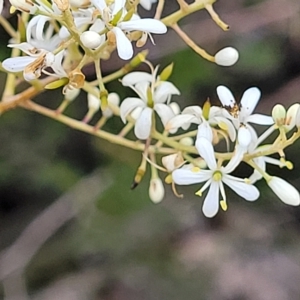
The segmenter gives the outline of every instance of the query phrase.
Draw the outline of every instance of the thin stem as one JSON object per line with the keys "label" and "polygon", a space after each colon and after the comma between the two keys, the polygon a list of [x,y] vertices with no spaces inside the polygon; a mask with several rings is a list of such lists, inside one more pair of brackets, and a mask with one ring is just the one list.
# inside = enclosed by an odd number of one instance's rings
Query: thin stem
{"label": "thin stem", "polygon": [[12,38],[17,39],[18,35],[17,33],[8,21],[9,20],[5,19],[1,14],[0,17],[0,25],[2,25],[2,26],[5,30]]}
{"label": "thin stem", "polygon": [[198,54],[209,61],[214,62],[215,62],[215,58],[209,54],[203,49],[198,46],[185,32],[181,30],[177,23],[176,23],[171,26],[176,32],[183,40],[188,46],[189,46]]}

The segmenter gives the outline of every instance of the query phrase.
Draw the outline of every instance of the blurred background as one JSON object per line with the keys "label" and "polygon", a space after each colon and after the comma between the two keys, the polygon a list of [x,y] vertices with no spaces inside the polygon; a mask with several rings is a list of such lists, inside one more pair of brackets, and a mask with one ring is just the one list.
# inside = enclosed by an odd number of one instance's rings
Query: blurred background
{"label": "blurred background", "polygon": [[[300,208],[289,207],[281,202],[262,181],[257,184],[262,196],[255,203],[249,203],[237,197],[228,190],[229,208],[226,213],[221,211],[214,219],[205,219],[201,210],[203,198],[194,196],[195,187],[177,187],[186,196],[180,200],[172,194],[170,187],[166,185],[166,197],[160,205],[153,205],[148,196],[149,173],[135,190],[129,190],[140,160],[140,154],[108,143],[31,112],[18,108],[2,115],[0,121],[0,299],[9,300],[141,300],[185,300],[287,300],[300,299]],[[170,80],[181,90],[181,96],[172,98],[182,107],[193,104],[202,104],[209,96],[213,104],[219,104],[215,88],[221,84],[227,85],[239,100],[244,91],[251,86],[259,86],[263,96],[255,111],[270,114],[274,104],[280,103],[287,106],[300,100],[300,0],[237,0],[233,1],[219,1],[213,6],[224,21],[230,25],[231,30],[225,33],[211,20],[206,11],[195,12],[180,23],[184,31],[212,55],[225,46],[233,46],[240,51],[240,60],[234,67],[223,68],[203,60],[183,43],[171,29],[167,36],[154,36],[156,46],[147,45],[151,50],[150,59],[163,67],[174,61],[174,71]],[[287,150],[287,159],[295,163],[292,171],[270,167],[268,171],[287,180],[300,189],[299,141],[294,146]],[[79,119],[86,113],[86,96],[83,92],[65,113]],[[57,108],[63,97],[58,93],[45,93],[34,100],[48,107]],[[110,91],[118,91],[122,99],[131,92],[122,88],[118,81],[107,86]],[[116,57],[104,65],[107,73],[122,66],[122,62]],[[117,118],[109,121],[106,128],[117,133],[123,124]],[[3,42],[0,49],[1,60],[9,56],[10,51]],[[175,11],[178,3],[174,1],[166,1],[166,12]],[[235,172],[240,176],[249,176],[251,169],[241,167]],[[6,11],[6,16],[14,24],[17,18]],[[0,29],[1,41],[8,40],[8,36]],[[5,77],[1,73],[0,84],[2,88]],[[91,71],[87,76],[94,79]]]}

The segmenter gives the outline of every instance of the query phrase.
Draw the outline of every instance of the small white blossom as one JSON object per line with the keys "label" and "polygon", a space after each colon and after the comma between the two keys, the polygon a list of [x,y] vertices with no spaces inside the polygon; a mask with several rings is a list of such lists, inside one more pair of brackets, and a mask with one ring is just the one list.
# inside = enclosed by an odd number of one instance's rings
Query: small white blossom
{"label": "small white blossom", "polygon": [[120,109],[120,117],[125,124],[127,115],[129,114],[136,119],[134,131],[136,136],[140,139],[147,139],[150,134],[152,123],[153,110],[157,112],[164,126],[174,116],[174,112],[168,104],[164,104],[169,102],[171,95],[176,95],[180,94],[179,90],[170,82],[166,81],[159,81],[158,77],[156,79],[157,67],[152,75],[144,72],[133,72],[125,76],[122,80],[123,85],[131,87],[139,96],[139,98],[130,97],[125,99],[121,104]]}
{"label": "small white blossom", "polygon": [[149,196],[153,203],[159,203],[163,200],[165,192],[164,186],[161,179],[159,178],[152,178],[150,181],[149,192]]}
{"label": "small white blossom", "polygon": [[231,47],[226,47],[218,52],[215,56],[215,63],[221,66],[231,66],[235,64],[238,61],[239,55],[238,51],[235,48]]}
{"label": "small white blossom", "polygon": [[198,183],[206,182],[196,194],[200,196],[209,186],[209,190],[203,204],[203,208],[202,209],[205,216],[210,217],[215,216],[219,209],[219,193],[221,193],[222,199],[220,199],[226,203],[226,196],[223,182],[240,196],[249,201],[255,201],[259,196],[259,190],[254,186],[245,182],[243,179],[231,176],[230,173],[236,168],[240,161],[240,157],[237,159],[233,156],[231,160],[225,167],[218,167],[214,154],[214,150],[212,144],[205,138],[199,138],[196,142],[196,147],[200,155],[206,161],[209,170],[195,169],[190,170],[182,168],[174,171],[172,174],[173,179],[176,184],[183,185],[188,185]]}
{"label": "small white blossom", "polygon": [[296,206],[300,205],[300,196],[298,191],[290,184],[286,181],[281,178],[274,176],[268,181],[267,182],[269,186],[273,191],[280,199],[280,200],[286,204]]}
{"label": "small white blossom", "polygon": [[80,40],[84,46],[90,49],[95,49],[99,47],[104,41],[98,33],[94,31],[84,31],[80,36]]}

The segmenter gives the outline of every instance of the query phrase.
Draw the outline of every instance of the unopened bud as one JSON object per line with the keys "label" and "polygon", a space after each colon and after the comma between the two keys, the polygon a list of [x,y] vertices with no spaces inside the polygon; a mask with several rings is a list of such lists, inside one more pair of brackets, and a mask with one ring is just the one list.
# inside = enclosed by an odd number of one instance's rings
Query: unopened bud
{"label": "unopened bud", "polygon": [[99,110],[100,106],[100,99],[95,96],[94,95],[89,93],[87,96],[88,102],[88,106],[89,110],[91,110],[95,112]]}
{"label": "unopened bud", "polygon": [[285,124],[286,116],[286,110],[283,105],[279,104],[277,104],[273,107],[272,112],[272,117],[274,121],[277,126],[281,126]]}
{"label": "unopened bud", "polygon": [[299,193],[294,186],[293,186],[286,181],[281,178],[274,176],[267,182],[269,186],[273,191],[280,199],[282,201],[286,204],[296,206],[300,205],[300,197]]}
{"label": "unopened bud", "polygon": [[101,37],[97,32],[93,31],[86,31],[81,34],[80,39],[83,45],[84,46],[90,49],[95,49],[99,47],[102,43],[102,41]]}
{"label": "unopened bud", "polygon": [[215,63],[221,66],[231,66],[235,64],[238,61],[239,55],[238,51],[235,48],[231,47],[227,47],[217,52],[217,54],[215,56]]}
{"label": "unopened bud", "polygon": [[153,203],[158,203],[162,201],[164,197],[165,191],[162,181],[160,178],[154,178],[150,180],[149,192],[149,196]]}

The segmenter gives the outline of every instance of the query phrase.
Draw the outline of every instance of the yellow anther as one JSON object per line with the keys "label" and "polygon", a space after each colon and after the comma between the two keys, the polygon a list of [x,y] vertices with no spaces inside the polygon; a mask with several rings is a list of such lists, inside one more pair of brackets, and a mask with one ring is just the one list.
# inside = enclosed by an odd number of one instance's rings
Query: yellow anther
{"label": "yellow anther", "polygon": [[293,168],[293,163],[289,161],[286,161],[286,165],[287,169],[292,170]]}
{"label": "yellow anther", "polygon": [[218,126],[222,129],[226,131],[228,131],[228,127],[226,123],[221,121],[222,122],[218,123]]}
{"label": "yellow anther", "polygon": [[227,205],[226,201],[225,200],[221,200],[220,203],[220,205],[223,211],[227,211],[228,206]]}
{"label": "yellow anther", "polygon": [[199,190],[194,194],[201,197],[202,196],[202,192],[201,189]]}
{"label": "yellow anther", "polygon": [[173,180],[172,179],[172,175],[170,174],[166,176],[165,179],[165,183],[167,184],[171,184]]}

